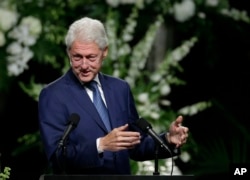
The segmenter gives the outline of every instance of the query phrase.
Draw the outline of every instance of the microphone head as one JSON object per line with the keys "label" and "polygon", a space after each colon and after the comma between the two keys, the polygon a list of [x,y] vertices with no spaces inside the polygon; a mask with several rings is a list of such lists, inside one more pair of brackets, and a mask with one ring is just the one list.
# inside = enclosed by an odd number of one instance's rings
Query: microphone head
{"label": "microphone head", "polygon": [[80,119],[80,116],[78,114],[74,113],[71,114],[69,119],[71,124],[72,124],[72,126],[76,127],[77,126]]}
{"label": "microphone head", "polygon": [[148,129],[152,128],[151,124],[150,124],[143,118],[139,118],[136,122],[136,124],[142,131],[147,132],[148,130]]}

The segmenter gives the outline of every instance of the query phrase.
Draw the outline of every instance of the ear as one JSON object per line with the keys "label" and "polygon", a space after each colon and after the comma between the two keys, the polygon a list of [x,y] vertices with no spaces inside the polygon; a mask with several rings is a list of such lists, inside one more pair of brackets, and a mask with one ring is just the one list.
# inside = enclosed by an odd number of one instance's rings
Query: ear
{"label": "ear", "polygon": [[103,58],[105,58],[108,54],[108,46],[104,48],[106,49],[103,50]]}

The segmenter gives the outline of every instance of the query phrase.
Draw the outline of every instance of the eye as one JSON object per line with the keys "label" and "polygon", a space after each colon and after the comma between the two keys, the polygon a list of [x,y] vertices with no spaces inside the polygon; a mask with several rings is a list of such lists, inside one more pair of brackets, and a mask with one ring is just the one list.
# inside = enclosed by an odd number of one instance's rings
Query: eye
{"label": "eye", "polygon": [[82,56],[78,54],[74,54],[76,55],[72,55],[72,59],[75,61],[80,61],[82,58]]}
{"label": "eye", "polygon": [[90,55],[86,57],[88,60],[92,62],[96,60],[97,59],[97,55]]}

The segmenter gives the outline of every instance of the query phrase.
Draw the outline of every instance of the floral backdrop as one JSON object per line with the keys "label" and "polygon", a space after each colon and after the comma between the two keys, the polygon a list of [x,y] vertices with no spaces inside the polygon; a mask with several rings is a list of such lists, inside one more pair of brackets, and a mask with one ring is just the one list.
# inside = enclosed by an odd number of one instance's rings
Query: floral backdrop
{"label": "floral backdrop", "polygon": [[[223,55],[234,51],[224,50],[222,46],[228,47],[224,36],[236,41],[230,41],[238,54],[238,45],[240,54],[233,59],[244,62],[249,60],[249,51],[247,47],[249,43],[249,10],[233,1],[205,0],[108,0],[104,1],[86,0],[1,0],[0,5],[0,106],[1,119],[7,118],[9,122],[2,123],[10,130],[9,139],[1,132],[0,151],[2,155],[2,166],[11,167],[10,177],[30,176],[33,178],[49,172],[40,142],[37,121],[37,114],[36,105],[41,87],[58,77],[68,69],[69,65],[64,46],[64,36],[70,23],[83,16],[90,16],[99,19],[105,23],[110,41],[109,55],[103,66],[103,72],[124,79],[129,82],[135,97],[139,114],[146,119],[151,122],[156,131],[160,132],[164,131],[171,121],[176,118],[178,114],[184,115],[186,124],[191,130],[189,142],[184,146],[181,156],[174,160],[174,175],[192,174],[203,175],[221,173],[226,173],[229,162],[244,162],[250,158],[243,153],[249,145],[249,135],[244,124],[247,118],[244,116],[239,122],[233,113],[227,112],[228,101],[220,100],[228,89],[223,89],[220,85],[206,88],[202,94],[202,87],[210,83],[212,78],[227,81],[228,76],[222,76],[228,73],[238,73],[223,69],[219,72],[216,67],[223,67],[232,62],[229,57],[229,62],[224,61],[228,56]],[[216,136],[216,141],[200,140],[201,137],[205,138],[209,134],[199,135],[212,127],[211,132],[216,134],[217,121],[230,124],[222,132],[227,133],[232,133],[230,129],[232,125],[237,133],[244,137],[241,144],[235,144],[239,149],[232,148],[224,138]],[[154,170],[154,161],[147,161],[138,163],[130,161],[134,174],[152,174]],[[26,163],[26,168],[20,166],[16,161],[25,161],[30,152],[35,152],[33,156],[40,156],[37,160],[41,167],[36,167],[36,172],[31,173],[29,169],[33,162]],[[160,161],[160,173],[169,176],[173,162],[169,159]],[[240,73],[245,77],[249,74],[244,65],[239,62],[241,69]],[[197,119],[206,119],[210,118],[206,129],[205,122],[200,123]],[[217,98],[211,94],[218,91],[223,94]],[[237,137],[229,142],[239,143]],[[218,109],[223,113],[222,117],[216,113]],[[15,123],[18,131],[12,132]],[[207,70],[209,75],[201,75]],[[232,33],[228,37],[226,30]],[[214,113],[214,117],[206,116]],[[233,65],[236,69],[239,65]],[[236,94],[242,94],[238,90]],[[230,152],[226,152],[229,147]]]}

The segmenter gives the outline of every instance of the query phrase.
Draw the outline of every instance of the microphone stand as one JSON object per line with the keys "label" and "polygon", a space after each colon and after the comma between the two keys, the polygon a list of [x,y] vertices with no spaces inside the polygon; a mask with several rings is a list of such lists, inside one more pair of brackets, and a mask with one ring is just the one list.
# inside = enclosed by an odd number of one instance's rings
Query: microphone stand
{"label": "microphone stand", "polygon": [[159,150],[159,146],[156,142],[155,147],[155,160],[153,161],[155,161],[154,165],[156,165],[154,167],[155,169],[153,173],[153,175],[160,175],[159,171],[158,170],[158,158]]}
{"label": "microphone stand", "polygon": [[[67,148],[65,144],[65,141],[61,140],[59,141],[61,142],[59,142],[56,154],[57,159],[59,168],[61,172],[61,174],[66,174],[66,162],[67,152]],[[62,162],[59,158],[59,154],[58,154],[60,151],[61,149],[62,157]]]}

